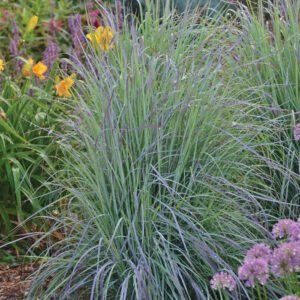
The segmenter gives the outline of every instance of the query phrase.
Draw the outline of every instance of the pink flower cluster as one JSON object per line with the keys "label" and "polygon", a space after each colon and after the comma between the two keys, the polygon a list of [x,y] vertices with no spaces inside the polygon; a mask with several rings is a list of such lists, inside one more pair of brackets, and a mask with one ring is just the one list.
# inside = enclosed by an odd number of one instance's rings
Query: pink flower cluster
{"label": "pink flower cluster", "polygon": [[[285,239],[279,245],[279,246],[272,251],[271,248],[263,243],[257,244],[247,251],[244,261],[244,263],[238,270],[239,279],[245,281],[246,286],[254,287],[256,283],[265,284],[270,276],[269,265],[270,264],[271,273],[277,277],[281,277],[290,276],[292,272],[296,272],[300,270],[300,219],[296,222],[290,219],[283,219],[274,225],[272,231],[273,237],[276,239]],[[236,284],[232,276],[232,275],[222,272],[214,275],[211,281],[211,286],[213,289],[222,288],[227,288],[232,291]],[[296,296],[286,296],[280,299],[283,300],[300,300],[300,298]]]}
{"label": "pink flower cluster", "polygon": [[273,274],[278,277],[282,277],[290,275],[290,273],[298,270],[300,266],[300,242],[285,242],[280,245],[280,247],[275,249],[271,260],[271,269]]}
{"label": "pink flower cluster", "polygon": [[300,298],[298,296],[292,295],[288,295],[290,296],[285,296],[279,299],[282,300],[300,300]]}
{"label": "pink flower cluster", "polygon": [[269,277],[268,263],[271,258],[271,251],[270,247],[262,243],[256,245],[249,250],[246,255],[244,264],[238,269],[238,274],[240,279],[246,281],[246,285],[253,287],[255,286],[255,280],[264,285]]}
{"label": "pink flower cluster", "polygon": [[219,272],[221,273],[216,273],[210,281],[212,289],[222,289],[227,288],[231,291],[235,288],[236,284],[236,283],[232,275],[224,272]]}
{"label": "pink flower cluster", "polygon": [[246,281],[246,285],[254,288],[256,279],[261,284],[265,284],[270,275],[269,272],[268,263],[270,263],[272,272],[275,276],[280,277],[289,276],[292,272],[300,270],[300,221],[296,222],[290,219],[282,219],[273,226],[272,233],[274,238],[284,238],[288,240],[288,242],[284,242],[279,245],[279,247],[274,249],[273,254],[270,247],[263,244],[257,244],[246,253],[244,264],[239,268],[238,273],[240,279]]}
{"label": "pink flower cluster", "polygon": [[296,222],[290,219],[283,219],[273,226],[272,233],[274,238],[284,238],[291,239],[291,241],[300,241],[300,222]]}
{"label": "pink flower cluster", "polygon": [[266,244],[260,243],[262,244],[258,244],[251,248],[246,254],[245,261],[253,259],[261,258],[267,262],[270,260],[272,251],[271,251],[270,247],[265,245]]}

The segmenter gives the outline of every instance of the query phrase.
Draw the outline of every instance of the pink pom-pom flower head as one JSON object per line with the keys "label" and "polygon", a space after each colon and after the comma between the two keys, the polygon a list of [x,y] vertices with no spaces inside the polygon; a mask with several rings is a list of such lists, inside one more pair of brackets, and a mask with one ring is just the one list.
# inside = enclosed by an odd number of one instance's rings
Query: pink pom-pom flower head
{"label": "pink pom-pom flower head", "polygon": [[235,288],[236,284],[236,283],[232,275],[224,272],[219,272],[221,273],[216,273],[213,277],[210,282],[211,284],[211,288],[216,290],[219,289],[224,289],[226,288],[230,290],[228,291],[232,291]]}
{"label": "pink pom-pom flower head", "polygon": [[256,282],[255,283],[256,279],[260,284],[265,284],[267,280],[269,277],[267,261],[266,261],[261,258],[253,258],[255,259],[250,259],[246,260],[244,264],[238,269],[238,275],[241,280],[245,280],[246,282],[245,284],[248,286],[254,287]]}

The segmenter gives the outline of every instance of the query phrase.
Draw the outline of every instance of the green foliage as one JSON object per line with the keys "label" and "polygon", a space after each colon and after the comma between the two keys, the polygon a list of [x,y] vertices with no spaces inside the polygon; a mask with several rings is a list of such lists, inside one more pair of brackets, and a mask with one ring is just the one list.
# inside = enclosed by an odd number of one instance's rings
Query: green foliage
{"label": "green foliage", "polygon": [[[105,54],[89,49],[85,54],[86,64],[76,66],[83,82],[78,82],[75,100],[79,108],[76,122],[66,121],[70,131],[60,137],[64,151],[58,167],[53,170],[62,192],[69,200],[68,211],[61,210],[55,226],[40,239],[47,239],[55,232],[61,232],[65,236],[56,243],[50,242],[42,257],[48,258],[39,271],[32,287],[30,297],[38,296],[46,300],[54,296],[60,299],[144,299],[217,299],[218,295],[209,290],[209,280],[215,271],[225,269],[232,273],[236,272],[246,249],[255,243],[269,239],[269,223],[275,221],[284,202],[279,206],[277,179],[270,176],[274,171],[295,190],[299,176],[272,155],[278,146],[285,154],[289,147],[273,140],[286,125],[269,113],[271,107],[251,98],[258,95],[265,97],[259,86],[247,84],[256,71],[238,77],[235,69],[244,66],[231,64],[237,51],[244,46],[239,43],[240,33],[228,20],[204,20],[197,25],[194,16],[187,15],[180,23],[177,15],[167,12],[161,19],[149,9],[138,25],[125,23],[123,31],[115,36],[113,48]],[[284,284],[268,282],[267,287],[269,293],[276,298],[285,292]],[[240,282],[236,299],[257,299],[258,292],[251,290],[247,292]],[[46,290],[42,290],[40,282],[52,277],[52,273],[56,275]],[[286,205],[292,218],[297,217],[297,210]]]}
{"label": "green foliage", "polygon": [[[14,234],[12,230],[16,224],[20,225],[18,231],[23,233],[31,230],[22,222],[41,208],[42,204],[39,200],[39,196],[45,193],[48,190],[40,188],[48,177],[47,169],[48,165],[52,163],[50,156],[57,155],[56,146],[53,142],[53,137],[51,137],[51,131],[55,129],[59,119],[57,113],[60,110],[58,105],[51,103],[51,98],[45,91],[38,89],[33,77],[33,93],[32,97],[28,95],[28,89],[30,85],[30,79],[25,81],[21,90],[9,78],[2,80],[2,90],[0,96],[0,110],[5,116],[5,118],[0,118],[0,183],[1,187],[0,194],[0,220],[3,225],[1,229],[2,237],[6,242],[14,238]],[[22,249],[14,245],[18,251]]]}
{"label": "green foliage", "polygon": [[[27,78],[23,76],[20,69],[25,59],[33,58],[36,64],[41,59],[49,38],[49,28],[44,25],[52,19],[60,21],[62,26],[55,34],[61,50],[67,52],[72,40],[67,30],[67,19],[71,13],[85,12],[84,2],[64,0],[58,1],[21,1],[5,1],[0,3],[0,58],[3,63],[4,70],[0,72],[0,111],[2,118],[0,117],[0,237],[0,246],[7,242],[15,239],[16,234],[27,233],[35,229],[37,224],[41,230],[42,224],[35,219],[35,224],[24,224],[23,221],[43,207],[40,196],[48,192],[47,187],[40,188],[48,178],[47,168],[53,161],[53,156],[58,155],[58,145],[53,143],[52,131],[61,130],[58,126],[63,112],[59,103],[53,102],[54,88],[54,78],[58,73],[58,60],[47,78],[46,82],[40,81],[35,77]],[[17,46],[19,57],[12,57],[10,42],[16,38],[12,33],[12,18],[16,21],[21,41]],[[33,15],[37,15],[39,19],[36,27],[30,34],[25,34],[26,25]],[[24,253],[24,243],[13,244],[17,254]],[[0,261],[7,260],[14,260],[14,257],[5,252],[1,257]],[[46,202],[52,200],[50,195]]]}
{"label": "green foliage", "polygon": [[[270,20],[265,22],[262,14],[249,17],[244,13],[240,12],[241,28],[238,33],[241,37],[241,42],[237,45],[234,56],[229,56],[228,60],[234,73],[236,88],[244,96],[246,101],[250,101],[269,108],[267,113],[260,110],[256,111],[257,116],[263,119],[268,118],[276,120],[275,126],[281,124],[275,135],[265,135],[261,150],[263,155],[274,161],[278,162],[293,173],[289,179],[283,177],[274,169],[272,173],[274,184],[274,190],[278,199],[284,203],[291,203],[298,204],[299,194],[299,142],[294,140],[293,134],[294,126],[300,122],[299,112],[300,108],[300,60],[300,1],[279,1],[264,10],[270,15]],[[282,205],[279,214],[283,217],[290,214],[290,208]],[[267,147],[268,143],[276,142],[278,146]],[[263,11],[262,6],[259,11]],[[252,93],[247,92],[252,89]]]}
{"label": "green foliage", "polygon": [[[270,237],[270,226],[279,218],[297,218],[299,214],[299,142],[293,138],[293,127],[299,122],[299,21],[300,2],[284,0],[269,6],[259,1],[258,6],[244,11],[239,11],[236,16],[222,15],[212,18],[207,16],[179,15],[165,3],[162,11],[159,2],[144,0],[139,21],[132,15],[125,19],[122,29],[114,27],[117,16],[103,15],[102,25],[109,23],[114,35],[112,47],[105,52],[84,41],[81,45],[83,52],[80,60],[71,64],[77,73],[71,97],[67,100],[54,96],[54,81],[59,60],[45,84],[34,78],[26,79],[13,70],[17,58],[11,61],[7,43],[1,43],[1,57],[5,58],[5,71],[1,74],[0,123],[0,205],[1,237],[22,252],[20,245],[12,241],[17,233],[39,232],[28,252],[31,259],[46,258],[36,275],[28,299],[115,299],[218,299],[219,295],[210,289],[209,280],[216,271],[225,270],[235,275],[247,249],[258,242],[275,243]],[[71,42],[66,28],[68,15],[84,5],[79,1],[24,1],[4,3],[16,11],[17,19],[27,56],[32,55],[39,60],[49,33],[43,26],[37,26],[36,31],[25,38],[24,29],[31,15],[38,13],[42,19],[61,16],[65,28],[57,35],[61,48],[65,53]],[[257,299],[265,289],[249,290],[239,281],[238,289],[229,296],[235,299]],[[283,280],[279,282],[268,281],[265,287],[269,296],[275,299],[287,293],[287,286]],[[38,258],[34,247],[45,243],[49,245]],[[177,11],[184,10],[186,1],[175,1]],[[141,10],[136,2],[124,1],[126,5],[136,5],[135,10]],[[45,290],[40,284],[48,279],[50,283]],[[2,249],[3,240],[0,249],[7,257],[11,252]],[[9,37],[11,29],[9,24],[5,31]],[[264,16],[270,16],[267,24]]]}

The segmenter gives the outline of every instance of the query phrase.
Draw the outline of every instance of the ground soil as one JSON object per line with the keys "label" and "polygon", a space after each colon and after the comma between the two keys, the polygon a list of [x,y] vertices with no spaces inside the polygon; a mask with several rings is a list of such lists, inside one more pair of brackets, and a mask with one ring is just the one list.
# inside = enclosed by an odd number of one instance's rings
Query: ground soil
{"label": "ground soil", "polygon": [[38,268],[38,264],[29,263],[26,263],[15,266],[7,265],[0,265],[0,300],[21,300],[26,299],[26,296],[30,287],[31,281],[28,277],[31,274]]}

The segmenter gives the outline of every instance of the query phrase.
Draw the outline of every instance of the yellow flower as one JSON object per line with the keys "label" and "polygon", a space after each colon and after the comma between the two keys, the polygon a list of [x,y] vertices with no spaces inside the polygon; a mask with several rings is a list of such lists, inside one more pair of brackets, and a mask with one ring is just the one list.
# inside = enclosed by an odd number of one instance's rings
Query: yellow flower
{"label": "yellow flower", "polygon": [[99,45],[100,49],[104,52],[110,48],[110,47],[113,48],[112,41],[113,37],[113,33],[110,30],[109,26],[106,26],[105,28],[102,26],[101,26],[96,29],[95,33],[86,35],[87,37],[91,42],[94,48],[96,48],[95,41]]}
{"label": "yellow flower", "polygon": [[2,59],[0,59],[0,74],[1,74],[3,70],[4,72],[4,63]]}
{"label": "yellow flower", "polygon": [[36,75],[41,80],[45,79],[45,76],[43,76],[43,72],[44,74],[47,70],[47,66],[40,62],[38,62],[34,67],[33,65],[32,70],[35,76]]}
{"label": "yellow flower", "polygon": [[38,17],[37,16],[33,16],[33,18],[32,16],[27,24],[25,31],[27,33],[31,32],[36,26],[38,21]]}
{"label": "yellow flower", "polygon": [[69,77],[68,77],[61,81],[56,85],[55,86],[57,93],[60,97],[63,96],[67,97],[71,97],[71,92],[70,94],[69,89],[74,83],[74,81]]}
{"label": "yellow flower", "polygon": [[29,58],[27,62],[25,63],[23,68],[22,73],[25,77],[30,77],[31,75],[30,70],[31,72],[32,65],[33,67],[34,62],[32,58]]}

